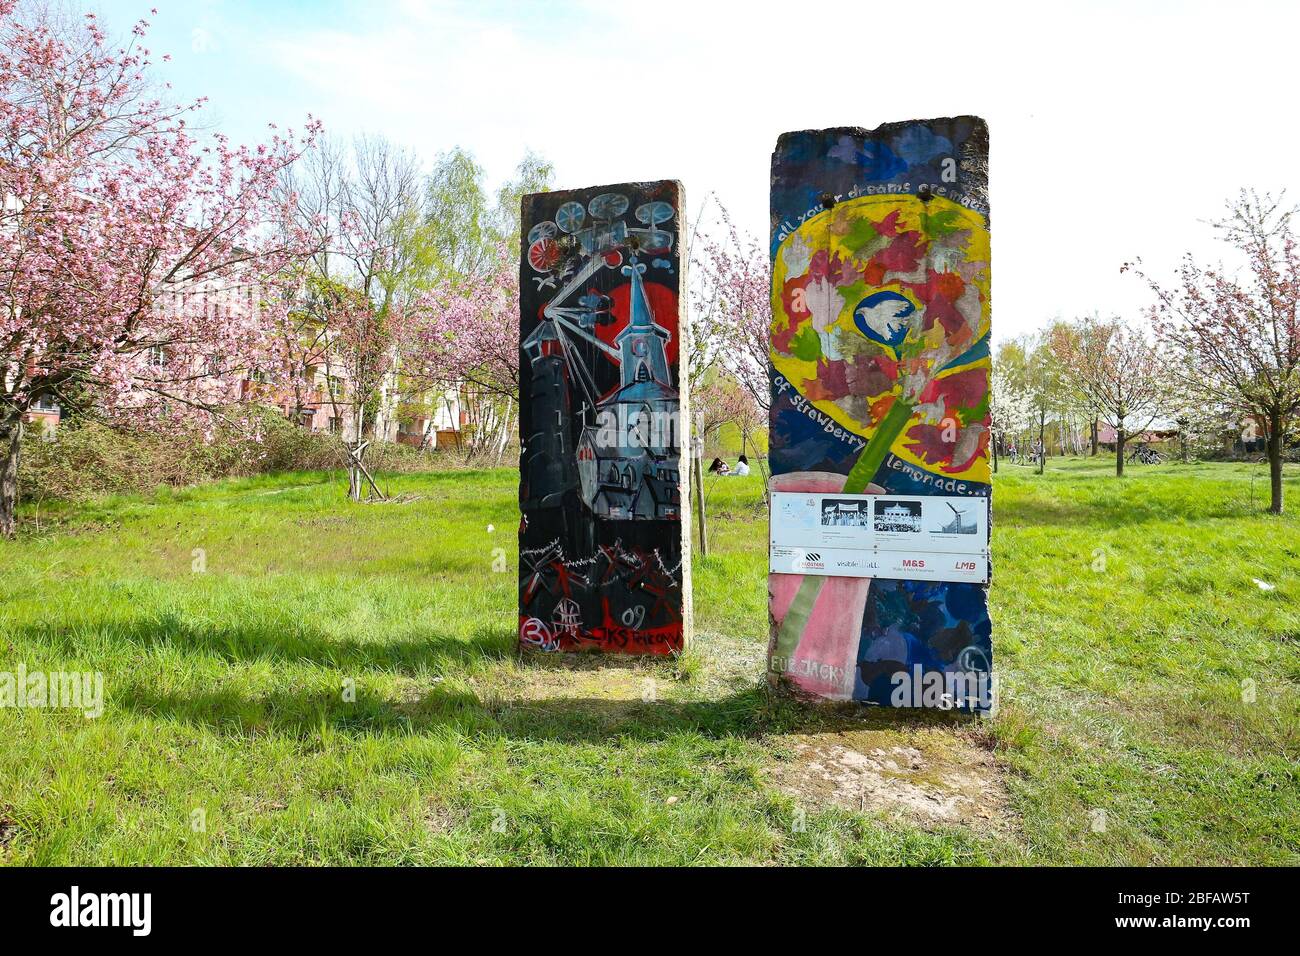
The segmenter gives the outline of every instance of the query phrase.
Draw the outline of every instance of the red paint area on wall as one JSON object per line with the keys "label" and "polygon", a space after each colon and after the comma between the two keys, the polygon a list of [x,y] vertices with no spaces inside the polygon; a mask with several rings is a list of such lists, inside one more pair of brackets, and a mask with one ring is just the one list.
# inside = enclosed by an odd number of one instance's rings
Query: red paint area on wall
{"label": "red paint area on wall", "polygon": [[[651,311],[657,324],[666,329],[671,336],[664,347],[669,365],[677,365],[678,359],[677,296],[670,288],[654,282],[645,282],[644,287]],[[595,331],[598,338],[612,346],[619,332],[627,325],[630,318],[630,307],[631,283],[625,283],[608,292],[611,300],[610,311],[611,323],[596,326]]]}

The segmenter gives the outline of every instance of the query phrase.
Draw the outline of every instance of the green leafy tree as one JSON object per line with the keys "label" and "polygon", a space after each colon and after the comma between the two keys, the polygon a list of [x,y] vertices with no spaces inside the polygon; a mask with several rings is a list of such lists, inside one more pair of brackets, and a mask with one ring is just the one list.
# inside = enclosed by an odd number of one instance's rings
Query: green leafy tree
{"label": "green leafy tree", "polygon": [[490,260],[489,251],[493,236],[492,216],[483,182],[484,170],[468,151],[458,147],[439,155],[425,187],[422,241],[426,242],[431,264],[438,279],[454,276],[461,277],[481,274]]}
{"label": "green leafy tree", "polygon": [[532,151],[528,151],[516,168],[514,177],[501,186],[497,194],[497,203],[492,226],[495,238],[512,250],[518,250],[521,239],[521,203],[524,195],[533,193],[550,191],[554,181],[554,168],[551,163]]}
{"label": "green leafy tree", "polygon": [[1002,344],[998,351],[996,365],[999,375],[1009,387],[1017,392],[1027,414],[1029,428],[1035,435],[1036,443],[1033,447],[1041,453],[1038,458],[1038,474],[1044,472],[1048,443],[1048,426],[1058,421],[1067,402],[1068,396],[1061,372],[1060,364],[1049,346],[1050,328],[1045,332],[1023,336]]}
{"label": "green leafy tree", "polygon": [[436,278],[469,281],[490,271],[497,256],[497,247],[504,244],[510,249],[517,249],[520,241],[520,202],[524,194],[549,190],[554,178],[553,166],[535,153],[527,153],[516,168],[515,175],[498,189],[494,206],[484,184],[484,169],[468,151],[459,147],[439,155],[426,183],[421,231],[410,240],[419,245]]}

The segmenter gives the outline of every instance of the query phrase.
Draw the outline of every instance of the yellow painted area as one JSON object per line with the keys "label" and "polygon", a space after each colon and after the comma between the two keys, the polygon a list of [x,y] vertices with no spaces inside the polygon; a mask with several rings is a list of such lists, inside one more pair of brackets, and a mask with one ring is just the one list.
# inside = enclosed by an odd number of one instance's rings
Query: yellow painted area
{"label": "yellow painted area", "polygon": [[[847,284],[828,296],[823,285],[820,300],[812,289],[800,293],[800,305],[828,303],[827,314],[835,307],[835,293],[842,299],[822,338],[824,352],[828,336],[842,357],[854,352],[902,363],[893,387],[865,399],[865,407],[877,411],[854,415],[847,397],[833,399],[816,397],[816,381],[826,368],[825,359],[810,360],[772,348],[773,366],[817,409],[848,430],[869,439],[890,395],[915,397],[919,384],[990,364],[986,348],[966,362],[960,358],[988,334],[990,323],[990,236],[985,216],[938,195],[925,202],[910,194],[882,194],[846,200],[809,219],[783,242],[774,261],[771,294],[774,342],[794,325],[804,336],[814,323],[810,314],[788,314],[783,294],[787,280],[809,275],[808,259],[821,249],[856,271],[863,271],[888,240],[874,237],[871,228],[896,212],[899,232],[915,232],[923,253],[918,268],[904,275],[892,270],[882,276],[864,276],[862,285]],[[907,283],[925,284],[927,267],[940,274],[960,273],[963,287],[978,290],[978,321],[950,334],[937,320],[928,331],[910,330],[904,340],[892,346],[868,337],[854,322],[855,306],[871,294],[885,290],[902,296],[915,308],[918,327],[926,306]],[[990,476],[986,452],[962,472],[948,472],[924,461],[907,449],[909,439],[906,428],[889,449],[899,458],[932,473],[962,480],[987,482]],[[923,420],[919,409],[908,428]],[[955,361],[952,369],[937,370]]]}

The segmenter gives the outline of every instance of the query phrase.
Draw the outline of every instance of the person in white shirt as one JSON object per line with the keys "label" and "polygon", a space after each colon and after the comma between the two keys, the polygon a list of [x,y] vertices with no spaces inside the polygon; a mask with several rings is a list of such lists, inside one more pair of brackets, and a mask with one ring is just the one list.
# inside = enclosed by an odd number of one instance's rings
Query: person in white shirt
{"label": "person in white shirt", "polygon": [[750,472],[749,464],[746,456],[742,454],[739,458],[737,466],[729,473],[736,476],[747,476]]}

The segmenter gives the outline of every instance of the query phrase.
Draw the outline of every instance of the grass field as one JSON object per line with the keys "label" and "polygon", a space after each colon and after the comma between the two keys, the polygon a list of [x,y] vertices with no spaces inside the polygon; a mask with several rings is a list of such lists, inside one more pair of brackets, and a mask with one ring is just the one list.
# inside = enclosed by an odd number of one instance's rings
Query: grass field
{"label": "grass field", "polygon": [[[514,653],[516,473],[504,471],[393,476],[394,503],[359,505],[344,501],[338,476],[299,473],[45,512],[18,542],[0,542],[0,670],[102,671],[106,706],[97,719],[64,710],[0,708],[0,861],[12,864],[603,864],[1300,863],[1300,519],[1262,514],[1267,480],[1260,465],[1136,466],[1119,482],[1106,461],[1053,461],[1043,478],[1022,467],[1003,468],[995,486],[993,614],[1002,706],[993,720],[851,708],[800,709],[763,691],[766,527],[758,478],[709,481],[714,552],[695,566],[696,644],[679,662],[537,659]],[[1300,472],[1288,472],[1290,504],[1300,511]]]}

